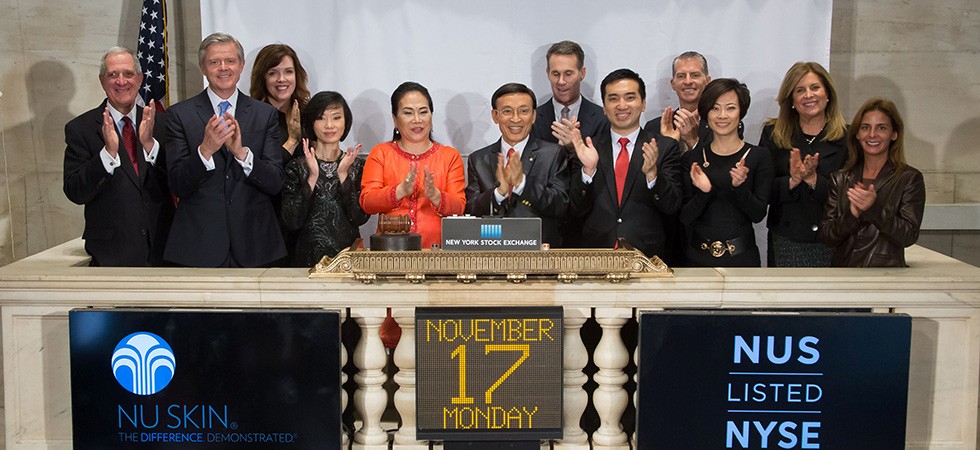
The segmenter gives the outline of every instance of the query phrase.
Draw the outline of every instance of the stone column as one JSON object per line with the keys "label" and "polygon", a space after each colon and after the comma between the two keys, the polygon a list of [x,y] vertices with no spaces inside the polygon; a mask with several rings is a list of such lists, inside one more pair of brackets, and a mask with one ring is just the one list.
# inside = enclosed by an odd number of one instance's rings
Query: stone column
{"label": "stone column", "polygon": [[593,436],[592,441],[595,449],[629,450],[628,437],[622,427],[621,420],[629,399],[624,385],[629,379],[623,370],[629,362],[629,354],[621,336],[621,328],[632,316],[632,308],[596,308],[595,317],[602,330],[602,336],[592,357],[598,369],[594,379],[599,384],[593,395],[593,401],[600,419],[600,426]]}
{"label": "stone column", "polygon": [[427,443],[416,440],[416,394],[415,321],[414,308],[392,308],[392,315],[401,330],[401,337],[394,352],[394,363],[398,370],[393,379],[398,385],[398,389],[394,395],[394,405],[401,418],[401,425],[394,437],[393,449],[410,450],[425,450],[429,448]]}
{"label": "stone column", "polygon": [[384,371],[387,361],[387,356],[378,331],[386,316],[386,308],[380,308],[351,308],[351,315],[359,326],[361,331],[361,337],[354,350],[353,361],[358,370],[354,377],[358,387],[354,395],[354,404],[363,425],[354,434],[354,443],[352,448],[356,450],[388,450],[388,435],[381,426],[381,418],[387,405],[387,394],[382,386],[388,378]]}
{"label": "stone column", "polygon": [[591,308],[565,308],[564,309],[564,320],[563,391],[564,398],[563,413],[563,439],[554,443],[555,449],[583,450],[590,449],[587,435],[580,425],[581,418],[587,406],[588,400],[588,395],[583,387],[588,378],[583,371],[588,362],[588,353],[581,336],[581,327],[591,315]]}

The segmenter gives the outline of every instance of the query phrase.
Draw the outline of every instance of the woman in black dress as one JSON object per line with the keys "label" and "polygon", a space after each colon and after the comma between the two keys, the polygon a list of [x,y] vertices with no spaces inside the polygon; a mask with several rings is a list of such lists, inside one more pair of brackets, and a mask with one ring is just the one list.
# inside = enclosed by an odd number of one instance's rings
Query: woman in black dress
{"label": "woman in black dress", "polygon": [[340,142],[346,138],[352,126],[351,110],[343,97],[335,92],[320,92],[313,97],[302,111],[301,120],[304,133],[310,139],[303,139],[303,156],[295,158],[286,165],[281,220],[286,229],[297,232],[297,240],[290,266],[309,267],[315,264],[324,256],[332,257],[360,237],[359,228],[370,217],[360,208],[359,199],[364,160],[357,158],[361,145],[341,151]]}
{"label": "woman in black dress", "polygon": [[744,142],[739,136],[738,130],[750,104],[750,93],[746,86],[733,79],[724,78],[712,80],[704,89],[697,108],[706,119],[714,136],[707,142],[699,143],[695,148],[685,153],[684,158],[689,171],[684,180],[684,203],[679,217],[687,230],[690,244],[685,251],[685,258],[689,266],[714,267],[759,267],[761,262],[754,235],[753,224],[765,218],[773,176],[772,159],[766,150]]}
{"label": "woman in black dress", "polygon": [[817,239],[818,227],[826,200],[830,176],[842,167],[847,157],[845,146],[846,123],[839,109],[840,100],[829,73],[820,64],[813,62],[797,62],[787,71],[777,96],[780,112],[778,117],[767,120],[760,138],[760,146],[768,148],[772,156],[775,174],[767,223],[769,230],[768,263],[769,267],[826,267],[830,265],[831,249]]}

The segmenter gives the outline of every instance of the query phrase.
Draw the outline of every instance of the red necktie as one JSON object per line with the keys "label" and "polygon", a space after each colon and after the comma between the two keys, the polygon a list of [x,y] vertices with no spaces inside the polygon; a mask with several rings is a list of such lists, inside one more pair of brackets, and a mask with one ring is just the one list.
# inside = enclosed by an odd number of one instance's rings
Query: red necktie
{"label": "red necktie", "polygon": [[627,149],[627,144],[630,142],[628,138],[623,137],[619,139],[619,141],[621,148],[615,163],[615,174],[617,193],[617,198],[620,204],[622,203],[622,199],[629,162],[629,157]]}
{"label": "red necktie", "polygon": [[139,175],[138,166],[136,156],[136,135],[134,127],[130,117],[124,115],[123,119],[124,125],[123,123],[122,133],[123,143],[133,167],[135,173]]}

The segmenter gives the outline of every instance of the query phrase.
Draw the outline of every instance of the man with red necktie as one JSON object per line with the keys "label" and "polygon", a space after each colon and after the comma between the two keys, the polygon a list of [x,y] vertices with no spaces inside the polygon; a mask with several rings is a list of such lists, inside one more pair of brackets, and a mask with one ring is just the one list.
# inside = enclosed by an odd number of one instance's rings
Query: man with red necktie
{"label": "man with red necktie", "polygon": [[492,96],[492,119],[499,126],[502,136],[500,140],[469,155],[468,160],[468,181],[466,189],[467,204],[466,213],[475,216],[538,217],[542,219],[542,241],[556,247],[561,246],[560,221],[565,217],[568,205],[566,159],[564,151],[556,144],[539,139],[530,134],[536,119],[534,92],[524,85],[510,82],[497,89]]}
{"label": "man with red necktie", "polygon": [[[646,106],[645,84],[638,74],[628,69],[618,69],[606,76],[600,87],[604,112],[610,124],[610,130],[591,138],[582,138],[581,133],[573,132],[572,139],[581,170],[571,174],[570,203],[571,214],[582,218],[582,247],[613,248],[620,237],[625,238],[628,243],[648,256],[663,255],[666,247],[665,225],[669,216],[677,213],[682,201],[681,185],[682,167],[678,142],[680,134],[673,126],[673,120],[662,120],[661,136],[656,137],[654,132],[640,127],[640,117]],[[668,108],[663,111],[662,117],[672,117],[673,110]]]}
{"label": "man with red necktie", "polygon": [[113,47],[103,55],[100,67],[99,80],[108,98],[101,105],[70,121],[65,128],[66,146],[63,186],[66,195],[73,203],[85,205],[85,225],[83,236],[86,250],[91,256],[90,266],[153,266],[163,264],[162,256],[174,209],[165,173],[164,152],[161,145],[165,133],[163,113],[156,112],[154,102],[143,108],[136,105],[136,98],[143,80],[143,74],[133,50],[123,47]]}

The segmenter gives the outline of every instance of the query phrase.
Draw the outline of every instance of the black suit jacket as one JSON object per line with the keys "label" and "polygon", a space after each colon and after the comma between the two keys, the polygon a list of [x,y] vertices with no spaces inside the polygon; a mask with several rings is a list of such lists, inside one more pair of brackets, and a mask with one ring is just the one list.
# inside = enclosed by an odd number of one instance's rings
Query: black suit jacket
{"label": "black suit jacket", "polygon": [[167,162],[170,185],[179,201],[164,257],[168,260],[185,266],[214,267],[225,265],[252,267],[267,265],[285,256],[286,250],[271,198],[282,189],[283,173],[278,136],[278,121],[276,111],[272,106],[255,100],[239,92],[234,115],[241,127],[242,143],[253,153],[253,169],[248,176],[229,150],[224,146],[212,156],[216,169],[207,171],[197,149],[203,141],[205,124],[215,113],[205,90],[198,95],[174,105],[170,108],[168,157]]}
{"label": "black suit jacket", "polygon": [[[151,165],[141,157],[137,158],[139,176],[133,169],[131,161],[119,138],[120,144],[118,154],[122,164],[110,174],[106,171],[99,154],[105,145],[101,132],[106,101],[72,120],[65,126],[66,149],[65,153],[63,187],[66,196],[74,203],[84,205],[85,226],[83,236],[86,250],[92,257],[91,265],[110,266],[141,266],[160,265],[174,208],[165,173],[164,129],[166,121],[165,113],[156,113],[154,134],[161,147],[155,164]],[[142,118],[142,110],[137,107],[136,133]],[[137,155],[145,154],[142,145],[137,138]]]}
{"label": "black suit jacket", "polygon": [[513,194],[500,205],[496,203],[494,192],[497,186],[496,171],[498,163],[497,158],[501,148],[500,140],[469,155],[468,159],[466,196],[467,200],[466,213],[474,216],[537,217],[542,218],[542,240],[554,246],[561,246],[560,222],[565,217],[568,205],[566,160],[562,149],[557,144],[541,141],[531,135],[521,156],[522,169],[525,176],[525,185],[521,195]]}
{"label": "black suit jacket", "polygon": [[630,161],[624,187],[622,204],[617,203],[617,198],[611,137],[610,132],[602,133],[592,139],[599,156],[598,167],[591,183],[586,184],[582,181],[581,166],[571,176],[570,200],[572,214],[582,217],[582,229],[581,238],[583,247],[612,248],[618,237],[624,237],[634,247],[649,256],[663,254],[666,247],[665,229],[669,216],[677,214],[682,202],[682,165],[677,141],[661,136],[657,141],[659,151],[657,181],[652,189],[647,188],[646,176],[641,170],[643,162],[642,144],[654,138],[653,133],[641,128]]}
{"label": "black suit jacket", "polygon": [[[577,118],[580,123],[580,128],[583,138],[588,137],[594,137],[601,133],[609,130],[609,122],[603,111],[602,107],[582,97],[582,102],[579,113]],[[554,143],[558,142],[552,133],[551,126],[555,119],[555,113],[553,105],[553,99],[549,98],[548,101],[540,105],[536,110],[537,117],[533,125],[531,135],[543,141]],[[572,151],[570,156],[574,157],[574,151]]]}

